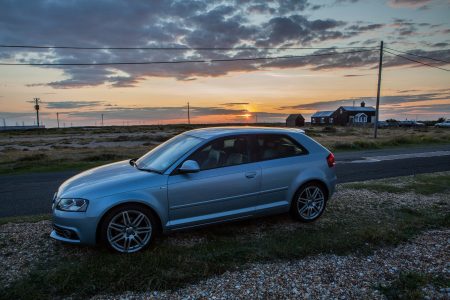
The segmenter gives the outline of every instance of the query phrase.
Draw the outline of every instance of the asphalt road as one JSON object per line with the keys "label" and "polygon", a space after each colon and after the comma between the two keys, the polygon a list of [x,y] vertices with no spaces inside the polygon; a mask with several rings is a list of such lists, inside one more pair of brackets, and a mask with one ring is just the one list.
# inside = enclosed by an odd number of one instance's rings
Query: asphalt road
{"label": "asphalt road", "polygon": [[[440,145],[442,146],[403,148],[405,149],[392,149],[336,153],[337,162],[336,169],[339,183],[391,177],[450,170],[450,145]],[[15,175],[6,175],[0,176],[0,217],[27,215],[50,213],[51,200],[54,193],[62,182],[77,173],[77,171],[62,171],[64,172],[34,173]]]}

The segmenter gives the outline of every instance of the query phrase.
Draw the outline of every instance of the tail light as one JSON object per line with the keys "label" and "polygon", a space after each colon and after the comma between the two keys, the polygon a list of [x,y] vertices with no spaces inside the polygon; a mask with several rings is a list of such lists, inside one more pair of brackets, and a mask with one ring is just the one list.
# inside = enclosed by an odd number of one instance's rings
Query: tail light
{"label": "tail light", "polygon": [[327,159],[327,163],[330,168],[335,166],[335,158],[333,153],[331,153],[327,156],[326,161]]}

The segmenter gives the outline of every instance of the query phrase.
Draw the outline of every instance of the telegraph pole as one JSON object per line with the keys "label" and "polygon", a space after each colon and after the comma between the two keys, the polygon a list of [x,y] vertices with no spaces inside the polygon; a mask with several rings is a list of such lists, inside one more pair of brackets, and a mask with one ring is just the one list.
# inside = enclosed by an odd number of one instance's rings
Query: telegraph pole
{"label": "telegraph pole", "polygon": [[59,112],[56,113],[57,117],[57,127],[60,128],[59,117]]}
{"label": "telegraph pole", "polygon": [[39,105],[40,99],[38,98],[34,98],[35,105],[34,107],[36,111],[36,114],[37,126],[39,129],[39,111],[40,107]]}
{"label": "telegraph pole", "polygon": [[190,121],[190,105],[188,101],[187,103],[187,108],[188,122],[189,126],[191,124]]}
{"label": "telegraph pole", "polygon": [[104,124],[104,116],[105,115],[101,114],[101,124],[102,128]]}
{"label": "telegraph pole", "polygon": [[376,140],[377,136],[377,132],[379,117],[379,106],[380,98],[381,78],[382,70],[383,50],[383,41],[381,41],[380,46],[379,64],[378,73],[378,81],[377,92],[376,111],[374,129],[374,137]]}

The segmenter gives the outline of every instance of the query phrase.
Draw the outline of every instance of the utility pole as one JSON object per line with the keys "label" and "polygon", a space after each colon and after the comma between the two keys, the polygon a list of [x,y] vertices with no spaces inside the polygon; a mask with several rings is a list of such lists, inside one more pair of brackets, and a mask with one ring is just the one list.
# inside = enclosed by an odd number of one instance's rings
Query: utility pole
{"label": "utility pole", "polygon": [[39,111],[40,107],[39,105],[40,99],[38,98],[34,98],[34,103],[35,101],[34,109],[35,107],[36,113],[37,127],[39,127]]}
{"label": "utility pole", "polygon": [[57,127],[60,128],[59,117],[59,112],[56,113],[57,117]]}
{"label": "utility pole", "polygon": [[101,114],[101,124],[102,128],[104,124],[104,116],[105,115]]}
{"label": "utility pole", "polygon": [[3,126],[6,127],[6,121],[4,117],[3,120]]}
{"label": "utility pole", "polygon": [[255,124],[259,123],[258,122],[258,115],[255,111]]}
{"label": "utility pole", "polygon": [[380,98],[381,78],[382,70],[383,50],[383,41],[381,41],[380,46],[379,64],[378,73],[378,81],[377,92],[376,111],[374,129],[374,137],[376,140],[377,136],[377,132],[379,117],[379,106]]}
{"label": "utility pole", "polygon": [[190,121],[190,105],[188,101],[187,103],[187,107],[188,121],[189,126],[191,124]]}

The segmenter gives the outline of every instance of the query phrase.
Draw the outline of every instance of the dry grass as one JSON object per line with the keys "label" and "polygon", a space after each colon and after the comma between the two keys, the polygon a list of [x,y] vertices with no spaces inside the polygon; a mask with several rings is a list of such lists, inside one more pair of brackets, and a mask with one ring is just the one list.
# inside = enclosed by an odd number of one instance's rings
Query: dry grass
{"label": "dry grass", "polygon": [[[88,128],[50,129],[39,131],[0,132],[0,173],[11,173],[37,171],[49,171],[69,169],[85,169],[90,167],[124,159],[138,157],[145,153],[155,146],[173,136],[187,130],[206,126],[204,125],[167,125],[165,126],[144,126]],[[379,129],[379,139],[373,140],[373,128],[341,127],[305,127],[306,133],[333,151],[369,149],[410,145],[450,143],[450,130],[431,128],[418,129],[406,128]],[[274,126],[282,126],[279,124],[263,124]]]}

